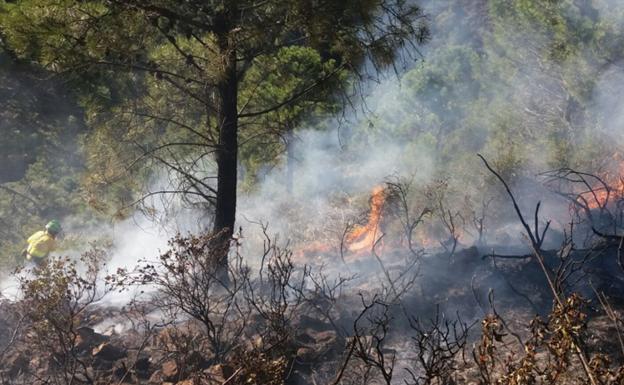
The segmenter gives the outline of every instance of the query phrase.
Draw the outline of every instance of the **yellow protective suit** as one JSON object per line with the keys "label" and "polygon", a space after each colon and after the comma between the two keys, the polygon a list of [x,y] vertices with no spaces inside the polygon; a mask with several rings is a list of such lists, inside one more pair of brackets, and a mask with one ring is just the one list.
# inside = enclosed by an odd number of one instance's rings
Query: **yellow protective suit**
{"label": "yellow protective suit", "polygon": [[45,231],[38,231],[29,237],[27,241],[28,245],[27,250],[27,254],[26,258],[30,260],[33,257],[40,259],[47,257],[49,253],[53,251],[56,247],[56,242],[53,236]]}

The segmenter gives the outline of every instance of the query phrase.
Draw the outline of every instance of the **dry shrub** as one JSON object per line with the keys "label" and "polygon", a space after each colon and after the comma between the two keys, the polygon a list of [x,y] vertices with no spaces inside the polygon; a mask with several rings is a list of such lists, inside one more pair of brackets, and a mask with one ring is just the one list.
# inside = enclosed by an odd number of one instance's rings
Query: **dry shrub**
{"label": "dry shrub", "polygon": [[[295,353],[293,320],[302,304],[307,301],[305,287],[310,275],[309,269],[296,267],[292,260],[292,252],[287,248],[279,247],[267,236],[258,271],[253,271],[243,260],[229,239],[224,239],[221,234],[175,236],[169,243],[170,248],[153,263],[145,263],[133,272],[122,271],[116,280],[124,285],[149,285],[156,289],[155,293],[149,296],[150,309],[157,309],[163,313],[168,343],[160,345],[160,350],[167,356],[182,364],[178,367],[188,369],[188,358],[200,356],[205,365],[221,365],[240,367],[237,377],[245,376],[247,383],[257,383],[278,384],[284,381],[286,363],[293,361],[289,358]],[[222,256],[226,250],[231,250],[227,269],[223,271]],[[186,377],[201,378],[203,373],[185,373]]]}
{"label": "dry shrub", "polygon": [[235,376],[236,380],[230,383],[236,385],[284,385],[286,377],[289,361],[285,356],[273,358],[269,354],[246,351],[242,351],[234,357],[231,363],[234,368],[239,368],[239,372]]}
{"label": "dry shrub", "polygon": [[40,381],[56,384],[81,383],[91,383],[95,382],[94,373],[90,369],[93,359],[90,355],[83,355],[77,348],[79,336],[78,330],[87,314],[87,310],[95,303],[105,296],[113,287],[113,283],[108,279],[101,276],[105,255],[103,251],[95,248],[81,255],[79,262],[65,258],[51,259],[30,271],[21,271],[20,286],[24,298],[19,302],[18,307],[26,322],[22,336],[22,347],[37,353],[36,357],[39,363],[48,361],[48,369]]}
{"label": "dry shrub", "polygon": [[171,320],[177,320],[186,317],[199,321],[203,328],[203,338],[218,361],[227,354],[236,346],[244,329],[246,317],[245,310],[239,305],[239,297],[247,272],[245,268],[234,268],[228,273],[223,271],[223,256],[229,248],[229,240],[224,240],[221,234],[206,234],[204,235],[183,237],[179,235],[169,241],[170,249],[159,257],[157,263],[146,263],[134,272],[122,272],[124,284],[149,284],[157,289],[157,294],[150,298],[153,307],[159,309]]}
{"label": "dry shrub", "polygon": [[[541,384],[545,385],[564,384],[572,384],[613,385],[621,383],[624,366],[613,365],[608,357],[603,354],[590,354],[584,347],[587,336],[587,315],[584,308],[586,303],[579,295],[573,294],[560,303],[556,303],[547,320],[536,317],[528,324],[529,338],[520,346],[507,341],[501,320],[498,316],[488,316],[482,322],[482,330],[479,344],[473,350],[473,355],[480,377],[480,384],[523,385]],[[584,357],[591,356],[588,367],[584,367],[580,354]]]}

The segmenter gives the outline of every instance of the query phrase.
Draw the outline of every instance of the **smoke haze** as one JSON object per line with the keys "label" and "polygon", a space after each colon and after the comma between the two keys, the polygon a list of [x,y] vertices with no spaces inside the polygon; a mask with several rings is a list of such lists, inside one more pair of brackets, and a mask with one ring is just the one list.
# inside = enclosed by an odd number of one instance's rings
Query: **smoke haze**
{"label": "smoke haze", "polygon": [[[622,144],[624,71],[618,62],[606,65],[581,48],[563,60],[542,62],[539,52],[550,45],[546,35],[528,35],[526,25],[491,25],[487,7],[475,6],[468,20],[457,2],[435,1],[423,3],[432,23],[433,39],[423,50],[423,60],[400,72],[381,75],[379,82],[364,86],[371,91],[344,112],[344,116],[319,125],[328,129],[303,125],[296,130],[294,190],[288,194],[285,166],[273,167],[262,176],[257,186],[239,196],[237,226],[242,227],[244,252],[250,261],[259,256],[262,245],[261,222],[269,225],[269,233],[298,247],[314,240],[333,244],[332,253],[326,263],[335,261],[341,232],[346,222],[352,222],[368,209],[368,196],[373,188],[392,178],[404,178],[412,182],[415,206],[422,209],[434,203],[422,197],[428,185],[441,180],[447,182],[448,210],[478,209],[483,202],[503,196],[476,156],[480,151],[509,178],[521,199],[521,207],[529,213],[538,200],[544,201],[542,215],[554,220],[553,228],[560,230],[568,221],[567,204],[541,187],[537,173],[563,166],[580,167],[587,171],[599,170],[605,163],[597,158],[582,159],[581,154],[609,152]],[[155,224],[141,215],[95,232],[108,235],[112,242],[110,269],[135,267],[140,260],[154,260],[167,246],[167,239],[177,232],[196,232],[210,228],[204,212],[186,208],[181,200],[167,200],[166,206],[155,199],[147,203],[165,215]],[[491,205],[485,224],[490,242],[523,245],[521,230],[507,201]],[[580,77],[590,77],[595,84],[586,100],[574,93],[588,78],[569,86],[561,81],[562,74],[578,69]],[[608,17],[616,2],[597,2],[599,17]],[[427,226],[440,227],[440,218],[429,216],[425,218]],[[466,247],[475,241],[475,235],[466,233],[460,240]],[[488,31],[499,30],[504,42],[493,40]],[[556,148],[550,148],[553,135],[560,139]],[[166,183],[159,180],[154,190]],[[500,70],[508,64],[514,70]],[[439,250],[441,245],[434,243],[432,249]],[[511,65],[521,59],[522,65]],[[485,32],[474,34],[481,27]],[[586,107],[573,106],[582,102]]]}

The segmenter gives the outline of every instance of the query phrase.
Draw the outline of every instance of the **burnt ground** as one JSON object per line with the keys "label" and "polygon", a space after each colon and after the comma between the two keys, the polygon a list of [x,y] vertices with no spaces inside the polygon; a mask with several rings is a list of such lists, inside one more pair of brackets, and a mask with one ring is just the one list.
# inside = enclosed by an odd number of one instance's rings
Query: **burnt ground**
{"label": "burnt ground", "polygon": [[[19,303],[4,302],[0,303],[0,353],[2,357],[0,376],[2,383],[80,383],[177,384],[271,383],[308,384],[331,383],[348,356],[350,343],[357,333],[365,341],[374,341],[377,332],[370,322],[384,312],[373,310],[357,325],[356,320],[384,277],[396,277],[404,266],[390,255],[384,265],[388,275],[378,273],[359,277],[349,289],[330,297],[316,296],[305,303],[289,318],[287,342],[280,356],[260,352],[259,331],[268,325],[261,319],[243,336],[237,350],[224,360],[202,345],[202,325],[188,320],[161,326],[133,318],[130,309],[92,306],[83,313],[76,330],[76,338],[68,348],[75,361],[84,366],[89,379],[79,378],[72,382],[60,375],[67,363],[45,351],[33,351],[33,336],[27,320],[20,318]],[[416,279],[400,303],[387,304],[388,332],[383,344],[385,354],[396,359],[393,384],[409,378],[406,368],[418,371],[418,351],[413,343],[417,333],[412,324],[417,320],[427,327],[437,318],[469,326],[463,354],[452,357],[455,383],[478,383],[478,367],[470,353],[483,336],[480,320],[495,312],[505,321],[499,342],[505,346],[515,345],[518,339],[530,338],[529,324],[536,315],[548,320],[553,298],[542,270],[532,257],[516,253],[494,257],[475,246],[458,251],[450,258],[446,253],[424,257]],[[588,259],[585,250],[572,254],[570,258],[584,262],[581,268],[569,277],[565,293],[579,292],[587,301],[582,307],[587,317],[583,331],[585,349],[592,354],[602,353],[615,363],[624,361],[618,331],[622,326],[622,312],[624,308],[624,275],[617,261],[617,246],[604,244],[604,251]],[[354,353],[344,374],[343,383],[348,383],[348,377],[361,377],[359,359]],[[372,257],[352,262],[350,270],[371,271],[380,264]],[[543,253],[550,269],[556,271],[560,261],[557,251],[547,251]],[[607,314],[599,299],[608,299],[612,312]],[[577,369],[567,382],[573,384],[580,375]],[[517,354],[523,349],[516,345],[510,350]]]}

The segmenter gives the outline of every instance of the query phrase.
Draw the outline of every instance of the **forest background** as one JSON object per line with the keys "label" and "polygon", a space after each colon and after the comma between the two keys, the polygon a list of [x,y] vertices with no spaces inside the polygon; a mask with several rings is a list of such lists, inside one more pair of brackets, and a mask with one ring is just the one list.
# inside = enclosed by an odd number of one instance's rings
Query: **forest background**
{"label": "forest background", "polygon": [[[340,207],[342,194],[354,198],[363,210],[371,187],[395,175],[412,178],[420,185],[441,184],[451,210],[475,210],[486,201],[483,186],[489,183],[475,154],[481,152],[512,185],[520,186],[540,172],[566,167],[598,173],[621,161],[623,106],[624,10],[616,0],[490,0],[422,2],[416,20],[427,24],[412,31],[426,44],[400,47],[398,53],[376,52],[367,57],[356,49],[292,44],[256,55],[239,87],[239,105],[253,112],[240,120],[238,164],[238,225],[244,226],[244,218],[274,222],[275,230],[297,242],[316,237],[308,228],[324,223],[324,211],[316,208],[318,197],[323,196],[323,206]],[[90,240],[110,236],[109,230],[140,213],[151,216],[167,205],[183,206],[195,225],[205,228],[213,226],[215,155],[193,131],[209,115],[193,102],[193,73],[220,66],[218,57],[188,55],[180,57],[177,49],[195,53],[192,39],[181,38],[175,27],[155,19],[153,28],[164,29],[163,37],[176,34],[175,44],[138,38],[147,26],[136,24],[132,39],[116,42],[118,52],[98,52],[88,39],[77,48],[106,57],[131,57],[167,65],[162,71],[116,71],[106,67],[92,68],[75,77],[80,61],[73,44],[65,51],[61,8],[42,10],[38,1],[0,2],[0,132],[0,263],[13,266],[26,237],[54,217],[62,221],[66,230],[65,250]],[[351,54],[364,70],[352,72],[342,65]],[[166,78],[176,68],[184,79],[182,90]],[[329,80],[312,89],[301,78]],[[273,110],[269,104],[280,100],[290,101]],[[316,221],[306,217],[310,210],[319,213]],[[98,24],[98,28],[118,29],[119,25]],[[323,24],[322,13],[314,23]],[[164,113],[155,118],[150,111]],[[240,101],[255,100],[248,106]]]}

